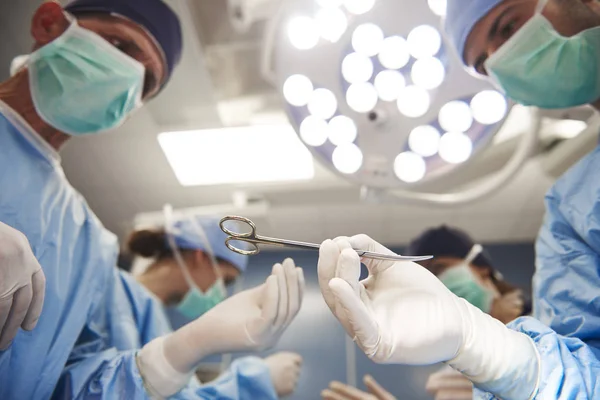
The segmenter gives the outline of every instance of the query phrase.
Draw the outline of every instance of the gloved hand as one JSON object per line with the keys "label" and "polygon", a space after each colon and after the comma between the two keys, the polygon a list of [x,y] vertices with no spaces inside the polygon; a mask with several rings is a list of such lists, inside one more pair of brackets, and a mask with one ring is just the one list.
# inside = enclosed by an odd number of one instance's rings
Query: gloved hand
{"label": "gloved hand", "polygon": [[19,327],[29,331],[33,329],[36,325],[41,313],[45,294],[45,276],[40,265],[34,255],[27,239],[22,233],[5,224],[0,222],[0,350],[6,350],[17,333]]}
{"label": "gloved hand", "polygon": [[263,350],[274,345],[299,311],[302,302],[304,287],[303,269],[295,267],[293,260],[287,258],[283,263],[274,265],[272,273],[263,285],[237,294],[219,304],[191,323],[168,335],[151,341],[139,352],[137,360],[140,371],[147,387],[152,395],[160,397],[167,397],[181,390],[194,372],[197,365],[202,359],[210,355],[243,351],[254,351]]}
{"label": "gloved hand", "polygon": [[394,363],[418,365],[447,362],[483,389],[506,399],[527,399],[536,391],[539,372],[537,351],[530,338],[523,334],[508,329],[501,323],[453,294],[432,274],[420,265],[408,262],[362,259],[369,271],[369,276],[360,282],[360,260],[353,248],[392,254],[392,252],[363,234],[350,238],[339,238],[335,241],[327,240],[321,246],[318,267],[319,281],[325,301],[348,333],[371,360],[380,363]]}
{"label": "gloved hand", "polygon": [[489,314],[503,323],[506,324],[521,316],[523,312],[524,306],[522,291],[516,290],[494,299],[492,302]]}
{"label": "gloved hand", "polygon": [[430,376],[426,384],[426,388],[427,392],[433,395],[436,400],[471,400],[473,396],[473,386],[471,381],[466,378],[459,372],[448,366],[447,366]]}
{"label": "gloved hand", "polygon": [[383,388],[374,378],[369,375],[365,375],[363,380],[369,391],[368,393],[343,383],[335,381],[331,382],[328,389],[326,389],[321,393],[322,399],[327,400],[396,400],[396,398]]}
{"label": "gloved hand", "polygon": [[276,392],[279,397],[287,396],[293,393],[296,387],[300,374],[302,363],[302,358],[299,354],[288,352],[278,352],[264,359],[264,361],[268,366],[274,387]]}

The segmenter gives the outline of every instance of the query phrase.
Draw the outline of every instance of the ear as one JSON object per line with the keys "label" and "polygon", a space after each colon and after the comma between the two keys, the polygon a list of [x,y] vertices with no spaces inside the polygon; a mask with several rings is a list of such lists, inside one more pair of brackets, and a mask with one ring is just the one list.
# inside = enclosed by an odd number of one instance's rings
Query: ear
{"label": "ear", "polygon": [[49,43],[64,33],[65,30],[69,27],[69,23],[60,4],[54,1],[46,1],[37,9],[32,19],[31,26],[31,34],[36,43],[35,48],[41,47]]}

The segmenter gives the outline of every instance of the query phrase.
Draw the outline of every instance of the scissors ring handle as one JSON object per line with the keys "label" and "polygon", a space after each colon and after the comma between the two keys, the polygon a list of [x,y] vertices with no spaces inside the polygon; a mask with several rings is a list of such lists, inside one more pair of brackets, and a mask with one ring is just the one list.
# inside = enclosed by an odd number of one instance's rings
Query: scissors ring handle
{"label": "scissors ring handle", "polygon": [[[226,247],[230,250],[236,253],[243,255],[255,255],[259,253],[260,249],[256,243],[249,241],[247,241],[242,238],[238,237],[228,237],[225,241]],[[236,247],[231,242],[235,241],[240,241],[245,243],[254,249],[247,250]]]}
{"label": "scissors ring handle", "polygon": [[[244,217],[238,216],[227,216],[222,218],[219,224],[222,231],[234,238],[252,238],[256,236],[256,227],[254,223],[249,219]],[[225,223],[231,221],[238,221],[246,224],[251,228],[250,232],[236,232],[232,231],[225,226]]]}

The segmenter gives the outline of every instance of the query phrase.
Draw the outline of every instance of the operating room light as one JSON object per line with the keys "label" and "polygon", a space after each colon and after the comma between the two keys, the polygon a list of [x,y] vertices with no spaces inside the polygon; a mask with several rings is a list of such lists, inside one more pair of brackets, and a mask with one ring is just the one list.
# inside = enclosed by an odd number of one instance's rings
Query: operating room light
{"label": "operating room light", "polygon": [[374,85],[381,100],[386,101],[393,101],[397,99],[401,91],[406,85],[405,79],[401,73],[395,70],[384,70],[377,74],[374,81]]}
{"label": "operating room light", "polygon": [[313,90],[313,85],[309,78],[303,75],[295,74],[287,78],[283,86],[283,91],[284,97],[291,105],[299,107],[307,105],[311,97]]}
{"label": "operating room light", "polygon": [[323,8],[337,8],[339,7],[343,4],[343,0],[316,0],[317,5]]}
{"label": "operating room light", "polygon": [[362,151],[353,143],[339,145],[332,153],[332,162],[336,169],[342,173],[347,174],[352,174],[358,171],[362,165],[363,159]]}
{"label": "operating room light", "polygon": [[422,116],[429,110],[430,104],[430,96],[426,90],[417,86],[412,85],[404,88],[400,93],[397,103],[398,110],[404,115],[408,117],[415,118]]}
{"label": "operating room light", "polygon": [[300,126],[300,136],[303,141],[307,144],[311,146],[316,147],[323,145],[326,141],[329,135],[329,126],[326,121],[317,117],[313,116],[307,116],[302,122]]}
{"label": "operating room light", "polygon": [[485,90],[476,94],[470,102],[470,106],[474,119],[481,124],[488,125],[494,124],[500,121],[506,114],[508,106],[506,101],[502,94],[494,90]]}
{"label": "operating room light", "polygon": [[428,5],[431,11],[438,16],[443,17],[446,15],[447,1],[448,0],[428,0]]}
{"label": "operating room light", "polygon": [[319,118],[326,120],[332,117],[335,113],[337,109],[337,101],[335,96],[330,90],[323,88],[319,88],[314,90],[312,94],[308,103],[308,110],[310,114]]}
{"label": "operating room light", "polygon": [[333,144],[337,146],[354,142],[357,136],[357,129],[356,125],[352,119],[346,116],[342,115],[338,115],[333,118],[329,121],[329,141]]}
{"label": "operating room light", "polygon": [[426,164],[422,157],[412,152],[402,152],[394,159],[394,172],[399,179],[408,183],[413,183],[419,181],[425,176],[426,170]]}
{"label": "operating room light", "polygon": [[409,34],[407,38],[407,41],[410,54],[417,59],[427,57],[435,56],[440,50],[442,42],[440,33],[434,27],[427,25],[422,25],[413,29]]}
{"label": "operating room light", "polygon": [[423,157],[429,157],[434,155],[438,152],[440,139],[440,134],[437,129],[429,125],[423,125],[417,127],[412,130],[409,136],[408,143],[411,151]]}
{"label": "operating room light", "polygon": [[364,14],[370,11],[373,7],[375,3],[375,0],[343,0],[343,4],[348,11],[353,14],[358,15]]}
{"label": "operating room light", "polygon": [[442,106],[439,112],[438,119],[439,124],[445,131],[454,132],[466,132],[471,126],[473,122],[473,117],[469,105],[463,101],[451,101]]}
{"label": "operating room light", "polygon": [[434,89],[440,86],[443,82],[445,78],[445,69],[443,64],[438,58],[432,57],[425,57],[417,60],[413,65],[411,71],[411,77],[414,84],[428,90]]}
{"label": "operating room light", "polygon": [[365,113],[374,109],[378,101],[378,94],[373,84],[367,82],[363,83],[351,84],[346,93],[346,100],[349,107],[353,110],[359,113]]}
{"label": "operating room light", "polygon": [[378,56],[379,61],[385,68],[392,69],[399,69],[407,65],[410,59],[410,55],[407,43],[405,39],[399,36],[390,36],[383,40]]}
{"label": "operating room light", "polygon": [[374,56],[379,53],[384,40],[384,34],[380,27],[372,23],[366,23],[358,26],[354,31],[352,35],[352,46],[356,52],[364,55],[370,57]]}
{"label": "operating room light", "polygon": [[294,17],[289,23],[288,28],[288,36],[290,41],[293,46],[300,50],[307,50],[313,48],[319,42],[319,28],[315,20],[309,17],[303,16]]}
{"label": "operating room light", "polygon": [[347,82],[352,83],[367,82],[371,77],[374,69],[373,64],[370,58],[358,53],[352,53],[343,58],[341,69],[342,69],[342,75]]}
{"label": "operating room light", "polygon": [[346,31],[348,23],[346,15],[338,8],[330,9],[324,8],[319,10],[315,18],[322,38],[331,42],[334,43],[338,41]]}
{"label": "operating room light", "polygon": [[470,156],[472,152],[472,142],[468,136],[462,133],[456,132],[448,132],[441,136],[439,147],[439,156],[445,161],[452,164],[458,164],[467,160]]}

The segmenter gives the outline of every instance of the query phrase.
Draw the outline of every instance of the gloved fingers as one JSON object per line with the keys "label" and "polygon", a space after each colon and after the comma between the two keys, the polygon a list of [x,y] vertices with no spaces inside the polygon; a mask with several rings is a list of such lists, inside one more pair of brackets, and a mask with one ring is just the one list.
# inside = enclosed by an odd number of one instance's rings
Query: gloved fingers
{"label": "gloved fingers", "polygon": [[330,281],[329,285],[337,301],[339,314],[335,315],[341,320],[342,324],[368,357],[372,357],[376,354],[380,336],[377,322],[373,319],[368,309],[359,296],[347,282],[339,278],[335,278]]}
{"label": "gloved fingers", "polygon": [[273,325],[277,317],[279,306],[280,296],[280,292],[278,284],[278,278],[274,275],[270,275],[267,279],[263,288],[262,289],[262,319]]}
{"label": "gloved fingers", "polygon": [[339,243],[339,245],[341,252],[337,262],[336,277],[342,279],[347,282],[358,296],[360,296],[359,282],[361,270],[361,263],[358,254],[353,250],[348,242]]}
{"label": "gloved fingers", "polygon": [[287,258],[282,264],[286,281],[288,300],[287,299],[288,309],[286,313],[286,319],[284,323],[287,327],[292,321],[296,315],[300,307],[298,277],[293,259]]}
{"label": "gloved fingers", "polygon": [[[385,254],[395,255],[395,253],[380,244],[365,234],[361,234],[350,237],[349,241],[351,247],[358,250],[363,250]],[[361,260],[372,274],[382,271],[394,265],[395,262],[390,260],[377,260],[363,257]]]}
{"label": "gloved fingers", "polygon": [[440,391],[436,393],[434,399],[437,400],[471,400],[473,396],[472,389],[466,390],[457,390],[452,389]]}
{"label": "gloved fingers", "polygon": [[30,331],[34,329],[39,319],[44,304],[46,280],[42,268],[32,275],[32,296],[31,303],[21,326],[25,330]]}
{"label": "gloved fingers", "polygon": [[303,300],[305,288],[305,280],[304,276],[303,269],[299,267],[298,266],[295,270],[297,276],[298,294],[298,303],[301,307]]}
{"label": "gloved fingers", "polygon": [[[11,309],[13,301],[13,296],[12,294],[8,296],[1,299],[0,300],[0,335],[1,335],[8,319]],[[2,346],[0,346],[0,349],[2,349]],[[2,343],[1,341],[0,344]]]}
{"label": "gloved fingers", "polygon": [[326,389],[321,392],[321,398],[324,400],[349,400],[348,398],[329,389]]}
{"label": "gloved fingers", "polygon": [[335,312],[335,299],[329,287],[329,281],[335,277],[336,268],[340,252],[338,247],[333,240],[327,239],[321,245],[319,250],[318,269],[318,279],[320,288],[325,301],[330,309]]}
{"label": "gloved fingers", "polygon": [[5,350],[9,345],[17,334],[19,328],[23,322],[31,303],[32,295],[32,288],[30,284],[19,289],[14,295],[10,313],[0,336],[0,350]]}
{"label": "gloved fingers", "polygon": [[367,387],[370,393],[371,393],[379,400],[397,400],[394,396],[382,387],[373,377],[369,375],[364,375],[363,381]]}
{"label": "gloved fingers", "polygon": [[369,394],[349,385],[336,381],[332,381],[329,386],[329,390],[337,394],[342,396],[343,399],[352,400],[363,400],[368,399],[371,397]]}
{"label": "gloved fingers", "polygon": [[278,296],[279,298],[278,302],[277,315],[273,323],[277,330],[284,326],[287,319],[288,309],[288,291],[285,273],[282,265],[278,263],[273,266],[272,274],[277,278],[277,282],[279,294]]}

